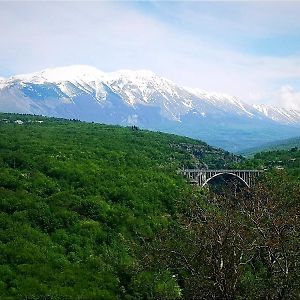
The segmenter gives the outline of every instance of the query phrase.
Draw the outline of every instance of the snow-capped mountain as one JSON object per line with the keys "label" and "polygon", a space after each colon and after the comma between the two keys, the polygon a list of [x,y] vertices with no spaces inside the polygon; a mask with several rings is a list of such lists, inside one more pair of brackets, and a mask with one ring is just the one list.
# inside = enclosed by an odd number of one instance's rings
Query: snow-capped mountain
{"label": "snow-capped mountain", "polygon": [[4,87],[4,85],[6,81],[7,80],[3,77],[0,77],[0,89],[1,89],[3,85]]}
{"label": "snow-capped mountain", "polygon": [[114,92],[121,96],[127,104],[134,107],[137,105],[144,105],[158,107],[161,109],[161,115],[166,118],[172,120],[180,121],[180,116],[188,111],[188,105],[187,103],[191,97],[184,89],[176,85],[171,81],[156,75],[152,72],[143,70],[139,71],[122,70],[117,72],[108,74],[107,78],[104,81]]}
{"label": "snow-capped mountain", "polygon": [[235,113],[239,115],[245,115],[249,117],[253,117],[251,106],[248,105],[240,101],[235,97],[225,94],[221,94],[212,92],[208,92],[203,90],[197,89],[192,89],[188,88],[189,91],[194,94],[199,98],[204,100],[208,102],[220,110],[229,113]]}
{"label": "snow-capped mountain", "polygon": [[34,73],[14,76],[8,79],[0,78],[0,111],[9,112],[29,113],[107,123],[126,125],[134,124],[146,128],[180,134],[202,139],[212,144],[232,150],[238,150],[255,146],[262,142],[274,139],[274,132],[276,132],[276,139],[300,135],[300,112],[266,106],[253,106],[245,103],[234,97],[227,95],[207,92],[199,89],[193,89],[180,86],[169,80],[159,76],[150,71],[141,70],[137,71],[125,70],[109,73],[105,73],[93,67],[82,65],[49,69]]}
{"label": "snow-capped mountain", "polygon": [[275,107],[276,106],[265,105],[261,104],[263,105],[253,105],[254,108],[260,112],[266,117],[275,121],[284,124],[299,124],[300,122],[300,112],[296,110],[283,108]]}

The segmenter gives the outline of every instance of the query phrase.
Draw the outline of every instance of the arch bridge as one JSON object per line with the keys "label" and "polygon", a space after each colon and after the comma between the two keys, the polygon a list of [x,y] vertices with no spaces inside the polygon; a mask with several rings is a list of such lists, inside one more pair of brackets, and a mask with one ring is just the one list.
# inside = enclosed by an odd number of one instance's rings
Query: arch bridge
{"label": "arch bridge", "polygon": [[182,169],[182,174],[188,178],[191,184],[193,184],[204,187],[209,181],[218,176],[225,174],[231,175],[238,178],[240,180],[248,187],[249,187],[253,186],[255,179],[264,171],[260,170],[237,170],[221,169],[217,170],[203,169]]}

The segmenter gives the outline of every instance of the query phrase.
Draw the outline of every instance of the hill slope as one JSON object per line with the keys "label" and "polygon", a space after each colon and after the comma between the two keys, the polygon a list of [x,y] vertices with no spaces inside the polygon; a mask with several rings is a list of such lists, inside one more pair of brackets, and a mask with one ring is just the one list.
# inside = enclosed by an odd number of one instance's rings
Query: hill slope
{"label": "hill slope", "polygon": [[[176,170],[183,165],[206,164],[211,167],[225,167],[240,159],[224,151],[213,148],[204,143],[177,136],[119,127],[45,118],[39,117],[1,114],[0,119],[0,254],[0,299],[132,299],[136,298],[139,263],[132,250],[141,240],[147,238],[170,222],[178,207],[190,197],[191,190],[182,177],[177,175]],[[168,273],[163,282],[167,285],[176,284]]]}
{"label": "hill slope", "polygon": [[276,141],[264,144],[259,147],[252,148],[245,150],[241,152],[241,155],[249,156],[253,156],[255,153],[262,152],[280,150],[289,150],[295,147],[296,147],[300,148],[300,137],[293,138],[282,140]]}
{"label": "hill slope", "polygon": [[[243,168],[250,168],[256,169],[254,168],[264,169],[275,172],[277,171],[282,172],[282,171],[290,175],[290,179],[296,181],[299,185],[300,179],[300,148],[295,146],[287,150],[272,150],[259,152],[254,154],[253,157],[243,161],[238,167]],[[297,144],[292,143],[292,145],[297,145]],[[273,177],[275,178],[278,176],[276,175]]]}
{"label": "hill slope", "polygon": [[259,145],[264,142],[273,140],[275,135],[278,138],[293,137],[298,135],[300,124],[300,112],[293,110],[272,107],[252,106],[232,96],[183,87],[152,72],[143,70],[138,71],[124,70],[111,73],[105,73],[89,66],[72,66],[60,68],[48,69],[35,73],[16,76],[0,81],[0,111],[9,112],[27,113],[66,118],[74,118],[86,121],[92,121],[109,124],[130,125],[136,125],[151,130],[156,130],[188,136],[203,140],[213,145],[234,151]]}

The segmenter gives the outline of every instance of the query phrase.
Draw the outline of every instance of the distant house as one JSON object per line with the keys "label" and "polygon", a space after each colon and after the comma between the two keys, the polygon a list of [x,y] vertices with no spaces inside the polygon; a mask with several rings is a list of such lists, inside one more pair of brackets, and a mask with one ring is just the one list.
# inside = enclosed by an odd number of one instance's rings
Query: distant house
{"label": "distant house", "polygon": [[14,121],[15,124],[22,125],[24,122],[21,120],[18,120]]}

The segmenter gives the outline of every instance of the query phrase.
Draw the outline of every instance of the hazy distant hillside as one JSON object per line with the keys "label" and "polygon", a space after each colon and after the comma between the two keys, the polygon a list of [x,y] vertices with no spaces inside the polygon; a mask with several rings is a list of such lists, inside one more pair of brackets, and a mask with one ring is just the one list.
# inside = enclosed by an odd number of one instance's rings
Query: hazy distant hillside
{"label": "hazy distant hillside", "polygon": [[297,147],[300,149],[300,137],[296,137],[298,138],[293,138],[282,140],[272,142],[261,145],[263,146],[248,149],[240,152],[241,155],[250,156],[254,155],[256,153],[266,151],[285,150],[287,150]]}

